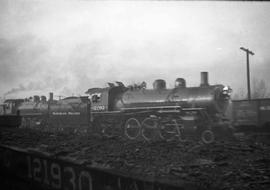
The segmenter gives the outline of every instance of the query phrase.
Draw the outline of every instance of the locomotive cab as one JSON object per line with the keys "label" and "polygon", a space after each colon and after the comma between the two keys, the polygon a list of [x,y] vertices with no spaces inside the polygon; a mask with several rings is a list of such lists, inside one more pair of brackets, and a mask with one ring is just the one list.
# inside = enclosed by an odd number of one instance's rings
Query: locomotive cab
{"label": "locomotive cab", "polygon": [[94,132],[101,133],[106,136],[112,136],[117,130],[113,127],[110,126],[119,126],[119,123],[121,116],[120,112],[115,110],[115,102],[120,99],[123,93],[127,88],[122,85],[116,86],[113,85],[113,83],[109,83],[111,87],[103,88],[92,88],[87,91],[86,94],[89,94],[90,98],[91,106],[91,115],[92,129]]}
{"label": "locomotive cab", "polygon": [[92,88],[87,91],[86,94],[89,94],[91,102],[91,111],[94,112],[101,112],[114,111],[115,107],[115,100],[118,99],[118,98],[120,94],[125,91],[125,87],[121,86],[112,86],[114,87],[100,88]]}
{"label": "locomotive cab", "polygon": [[89,95],[91,103],[91,111],[95,112],[108,111],[108,89],[106,88],[91,88],[85,93]]}

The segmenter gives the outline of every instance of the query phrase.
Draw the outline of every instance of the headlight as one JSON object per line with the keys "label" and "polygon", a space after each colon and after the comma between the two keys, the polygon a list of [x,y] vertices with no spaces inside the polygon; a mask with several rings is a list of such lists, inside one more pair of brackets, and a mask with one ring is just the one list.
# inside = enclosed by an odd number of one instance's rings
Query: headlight
{"label": "headlight", "polygon": [[232,90],[229,86],[225,86],[222,90],[222,93],[225,97],[230,98]]}

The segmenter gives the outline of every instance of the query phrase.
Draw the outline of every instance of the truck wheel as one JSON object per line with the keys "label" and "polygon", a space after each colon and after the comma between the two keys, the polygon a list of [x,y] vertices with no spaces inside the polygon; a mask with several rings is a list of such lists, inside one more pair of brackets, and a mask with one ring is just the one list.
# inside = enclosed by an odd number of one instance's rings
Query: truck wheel
{"label": "truck wheel", "polygon": [[213,143],[215,138],[214,135],[214,133],[210,130],[206,130],[204,131],[203,131],[201,135],[201,139],[203,143],[208,144]]}

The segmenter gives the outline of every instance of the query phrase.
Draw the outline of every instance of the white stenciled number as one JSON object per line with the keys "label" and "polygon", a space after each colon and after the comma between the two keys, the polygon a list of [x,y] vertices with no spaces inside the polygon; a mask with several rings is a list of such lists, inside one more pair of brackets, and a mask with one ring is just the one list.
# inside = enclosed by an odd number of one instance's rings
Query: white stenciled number
{"label": "white stenciled number", "polygon": [[36,158],[33,160],[33,168],[34,166],[33,171],[33,179],[36,181],[41,182],[41,163],[40,159]]}
{"label": "white stenciled number", "polygon": [[135,190],[139,190],[138,186],[136,182],[137,181],[135,181],[131,183],[129,187],[129,189]]}
{"label": "white stenciled number", "polygon": [[121,186],[122,188],[121,183],[121,179],[120,176],[117,180],[117,183],[118,189],[122,189]]}
{"label": "white stenciled number", "polygon": [[[87,189],[88,190],[92,190],[92,178],[90,174],[86,171],[82,171],[79,176],[79,190]],[[86,180],[87,180],[88,184],[88,188],[84,187],[84,189],[82,183],[85,184],[87,184],[82,182]]]}
{"label": "white stenciled number", "polygon": [[[69,184],[64,187],[64,190],[76,190],[75,177],[75,173],[73,169],[74,168],[69,167],[65,167],[67,168],[64,168],[64,173],[70,173],[71,175],[70,179],[69,177],[69,183],[72,185],[70,186]],[[71,189],[68,187],[72,187]]]}
{"label": "white stenciled number", "polygon": [[47,160],[43,160],[44,172],[44,181],[43,179],[44,184],[49,185],[50,183],[49,184],[48,173],[48,169]]}
{"label": "white stenciled number", "polygon": [[50,172],[53,179],[51,184],[53,188],[60,189],[61,187],[61,173],[60,166],[58,164],[54,163],[52,163],[51,166],[51,170]]}
{"label": "white stenciled number", "polygon": [[32,166],[31,161],[31,157],[29,156],[27,156],[28,172],[28,178],[30,178],[31,180],[32,176],[32,169],[31,171]]}

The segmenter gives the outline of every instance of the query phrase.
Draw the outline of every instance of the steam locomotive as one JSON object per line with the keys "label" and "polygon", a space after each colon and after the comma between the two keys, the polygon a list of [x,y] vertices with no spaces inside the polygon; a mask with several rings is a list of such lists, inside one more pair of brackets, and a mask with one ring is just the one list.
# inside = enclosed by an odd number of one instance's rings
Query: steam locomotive
{"label": "steam locomotive", "polygon": [[5,103],[0,104],[0,127],[16,127],[20,126],[21,122],[21,118],[19,114],[18,107],[25,101],[22,99],[8,99],[3,102]]}
{"label": "steam locomotive", "polygon": [[50,98],[47,102],[45,97],[41,97],[35,96],[33,101],[23,102],[17,107],[17,111],[22,119],[21,125],[25,127],[40,127],[54,129],[81,128],[90,129],[95,132],[101,133],[107,136],[112,136],[121,134],[130,139],[143,139],[149,141],[156,139],[172,140],[176,139],[184,141],[189,137],[194,135],[199,137],[206,143],[211,143],[214,139],[213,128],[224,126],[224,114],[230,98],[230,88],[223,85],[208,85],[208,72],[201,72],[201,84],[197,87],[186,87],[186,81],[182,78],[177,78],[175,82],[175,87],[171,89],[166,89],[166,82],[161,79],[155,80],[153,84],[153,89],[146,89],[146,84],[136,85],[125,87],[122,82],[109,83],[109,87],[103,88],[91,88],[86,91],[87,96],[83,97],[71,97],[57,101],[53,100],[53,93],[50,94]]}

